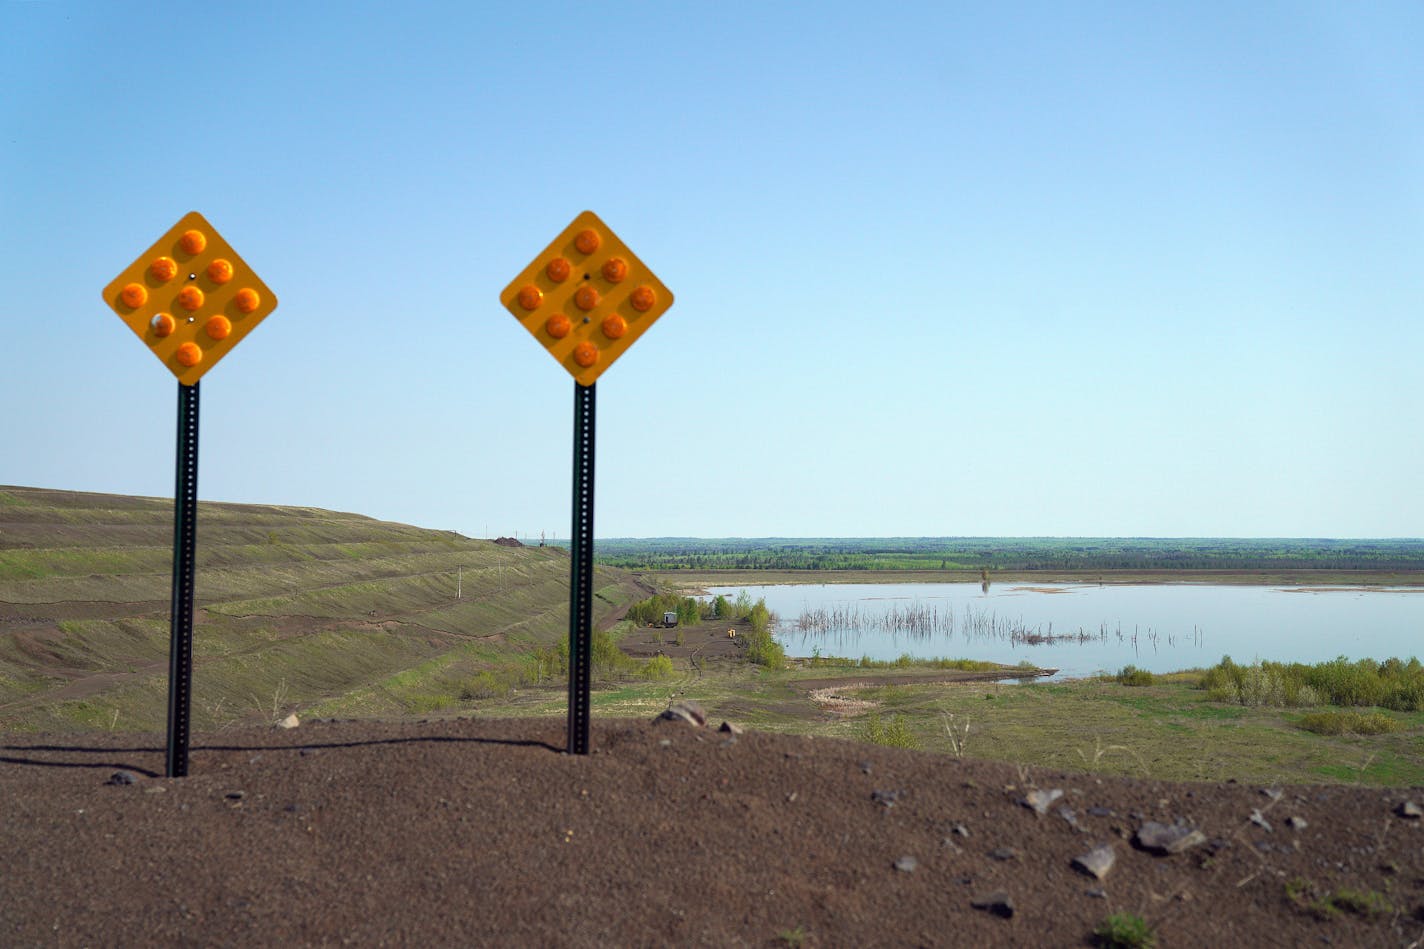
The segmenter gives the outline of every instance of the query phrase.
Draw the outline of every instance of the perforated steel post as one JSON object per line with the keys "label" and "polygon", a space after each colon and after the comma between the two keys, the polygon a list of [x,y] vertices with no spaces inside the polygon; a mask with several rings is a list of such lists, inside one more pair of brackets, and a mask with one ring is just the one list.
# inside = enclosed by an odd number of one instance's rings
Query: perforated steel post
{"label": "perforated steel post", "polygon": [[568,721],[568,753],[588,755],[590,740],[591,626],[593,572],[594,470],[595,438],[595,385],[583,386],[575,383],[575,394],[572,507]]}
{"label": "perforated steel post", "polygon": [[196,536],[199,415],[199,382],[187,387],[180,382],[178,386],[178,414],[171,617],[168,719],[166,766],[167,777],[182,777],[188,774],[191,694],[192,644]]}

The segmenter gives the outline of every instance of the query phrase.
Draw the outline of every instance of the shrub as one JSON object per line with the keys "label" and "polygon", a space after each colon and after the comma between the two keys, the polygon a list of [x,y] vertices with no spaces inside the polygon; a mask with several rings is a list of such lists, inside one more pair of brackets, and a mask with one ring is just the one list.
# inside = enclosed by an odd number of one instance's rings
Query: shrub
{"label": "shrub", "polygon": [[750,662],[770,668],[780,668],[784,666],[786,657],[783,647],[773,639],[769,631],[753,629],[745,635],[746,649],[746,656]]}
{"label": "shrub", "polygon": [[1370,735],[1394,732],[1401,729],[1401,722],[1381,712],[1365,713],[1350,711],[1327,711],[1305,715],[1298,723],[1301,728],[1322,735],[1339,735],[1347,732],[1360,735]]}
{"label": "shrub", "polygon": [[1343,657],[1316,664],[1257,662],[1249,666],[1237,665],[1227,656],[1216,666],[1202,674],[1197,687],[1207,691],[1211,700],[1253,705],[1266,704],[1294,707],[1327,703],[1339,706],[1380,706],[1399,711],[1424,711],[1424,667],[1416,657],[1405,661],[1394,657],[1378,663],[1369,658],[1352,662]]}
{"label": "shrub", "polygon": [[1380,704],[1385,694],[1384,684],[1378,674],[1378,667],[1370,659],[1352,663],[1342,657],[1320,664],[1310,669],[1308,676],[1309,683],[1328,698],[1330,704],[1345,706],[1367,706]]}
{"label": "shrub", "polygon": [[510,691],[511,685],[492,670],[482,670],[466,681],[462,686],[459,693],[460,700],[465,702],[502,696]]}
{"label": "shrub", "polygon": [[1296,707],[1322,704],[1322,694],[1308,682],[1311,668],[1302,664],[1287,664],[1257,661],[1249,666],[1238,665],[1227,656],[1216,666],[1203,673],[1196,687],[1207,690],[1209,700],[1249,706]]}
{"label": "shrub", "polygon": [[748,616],[752,607],[752,602],[749,595],[746,590],[740,590],[733,605],[733,612],[732,614],[734,618],[744,618]]}
{"label": "shrub", "polygon": [[568,671],[568,639],[561,636],[554,645],[536,647],[531,656],[532,667],[525,681],[526,684],[536,684],[544,679],[566,676]]}
{"label": "shrub", "polygon": [[592,673],[598,677],[613,678],[637,673],[642,665],[618,648],[607,631],[598,631],[591,634],[591,645]]}
{"label": "shrub", "polygon": [[640,671],[643,677],[650,680],[658,680],[670,678],[674,675],[674,668],[671,658],[660,655],[649,658]]}
{"label": "shrub", "polygon": [[885,722],[877,712],[871,712],[862,724],[860,732],[862,740],[870,743],[901,748],[916,748],[918,743],[901,715],[897,715]]}
{"label": "shrub", "polygon": [[661,624],[665,612],[673,612],[677,614],[679,623],[697,623],[702,618],[703,606],[693,597],[683,597],[673,594],[659,594],[634,604],[628,609],[627,618],[642,626],[650,624]]}
{"label": "shrub", "polygon": [[1150,686],[1154,684],[1153,674],[1149,671],[1138,668],[1134,665],[1127,665],[1117,674],[1117,681],[1125,686],[1138,687]]}
{"label": "shrub", "polygon": [[773,617],[766,605],[764,599],[759,599],[749,610],[746,617],[754,632],[769,632],[773,622]]}

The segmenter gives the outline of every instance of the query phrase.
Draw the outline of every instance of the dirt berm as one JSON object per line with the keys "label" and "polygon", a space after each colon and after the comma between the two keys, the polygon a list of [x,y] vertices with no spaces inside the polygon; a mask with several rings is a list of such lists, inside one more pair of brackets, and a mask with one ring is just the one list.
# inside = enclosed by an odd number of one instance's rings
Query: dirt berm
{"label": "dirt berm", "polygon": [[[737,737],[676,722],[595,721],[591,756],[565,756],[562,720],[460,720],[413,723],[306,723],[293,730],[236,730],[195,736],[190,777],[164,779],[162,736],[111,734],[0,736],[0,944],[8,946],[221,945],[668,946],[1072,946],[1092,944],[1094,931],[1112,914],[1136,914],[1152,926],[1160,946],[1409,946],[1424,936],[1424,829],[1405,802],[1424,805],[1421,792],[1354,788],[1171,784],[1057,773],[844,742],[748,732]],[[1112,867],[1101,880],[1073,864],[1100,844],[1110,848]],[[1160,855],[1138,843],[1152,821],[1185,849]]]}

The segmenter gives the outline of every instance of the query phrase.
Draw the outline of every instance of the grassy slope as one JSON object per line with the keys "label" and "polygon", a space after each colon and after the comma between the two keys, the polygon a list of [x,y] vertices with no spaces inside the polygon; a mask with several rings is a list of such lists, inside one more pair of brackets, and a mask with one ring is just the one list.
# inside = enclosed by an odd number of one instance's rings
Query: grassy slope
{"label": "grassy slope", "polygon": [[[405,714],[441,706],[481,669],[527,674],[531,646],[552,643],[567,632],[568,559],[553,548],[507,548],[453,534],[316,509],[203,503],[199,512],[193,723],[199,730],[319,706],[334,714]],[[173,502],[167,500],[0,487],[0,730],[92,727],[161,731],[165,724]],[[625,573],[598,570],[594,618],[601,622],[641,593]],[[462,571],[462,598],[456,599],[456,570]]]}

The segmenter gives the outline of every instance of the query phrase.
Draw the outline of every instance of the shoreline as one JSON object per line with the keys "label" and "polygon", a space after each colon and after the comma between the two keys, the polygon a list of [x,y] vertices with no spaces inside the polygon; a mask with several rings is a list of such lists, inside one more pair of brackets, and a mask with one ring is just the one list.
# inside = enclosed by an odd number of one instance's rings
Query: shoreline
{"label": "shoreline", "polygon": [[[1424,571],[1258,570],[1113,570],[1095,571],[1073,570],[1047,570],[1043,571],[1003,571],[990,574],[990,584],[1022,584],[1069,583],[1085,585],[1188,585],[1201,584],[1291,587],[1297,589],[1380,591],[1393,589],[1424,590]],[[979,571],[948,570],[940,571],[848,570],[844,571],[732,569],[728,570],[648,571],[629,571],[633,576],[687,595],[705,594],[708,587],[852,584],[973,583],[982,580]]]}

